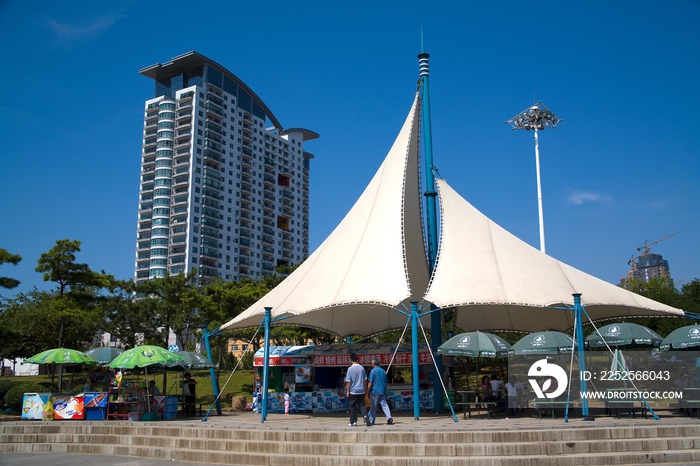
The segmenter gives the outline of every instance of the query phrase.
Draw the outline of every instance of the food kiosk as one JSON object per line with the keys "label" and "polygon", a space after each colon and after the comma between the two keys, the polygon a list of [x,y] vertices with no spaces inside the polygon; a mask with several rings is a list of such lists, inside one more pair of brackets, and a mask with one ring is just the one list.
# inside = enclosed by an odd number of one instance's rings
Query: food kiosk
{"label": "food kiosk", "polygon": [[[409,383],[396,383],[399,371],[405,376],[411,376],[412,352],[410,344],[399,345],[398,351],[396,344],[382,344],[363,343],[350,345],[344,344],[270,347],[269,355],[268,412],[284,412],[284,387],[289,388],[290,398],[290,412],[343,412],[347,409],[344,390],[345,371],[351,365],[350,354],[354,352],[358,355],[358,361],[368,373],[372,367],[371,360],[378,359],[386,371],[393,356],[392,367],[388,370],[389,381],[387,396],[394,410],[409,411],[413,409],[413,385]],[[427,344],[419,344],[420,391],[419,396],[420,409],[424,411],[432,410],[434,406],[432,383],[434,368]],[[264,352],[262,348],[254,354],[254,371],[256,394],[262,390],[262,370],[264,362]]]}

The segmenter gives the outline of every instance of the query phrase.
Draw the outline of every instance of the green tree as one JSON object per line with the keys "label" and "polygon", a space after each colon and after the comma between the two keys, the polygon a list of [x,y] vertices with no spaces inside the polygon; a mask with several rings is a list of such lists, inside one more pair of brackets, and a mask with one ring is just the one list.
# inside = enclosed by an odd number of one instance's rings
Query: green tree
{"label": "green tree", "polygon": [[[697,313],[700,309],[700,281],[696,279],[682,287],[680,291],[673,286],[673,282],[669,279],[664,277],[655,277],[644,283],[632,280],[624,287],[631,291],[664,304],[683,310]],[[645,317],[644,318],[626,319],[626,321],[636,323],[648,327],[664,337],[676,329],[694,323],[690,318]],[[583,332],[587,334],[594,331],[591,325]]]}
{"label": "green tree", "polygon": [[55,247],[47,252],[41,254],[36,271],[43,274],[43,281],[51,281],[57,284],[56,294],[47,310],[47,318],[55,323],[58,347],[65,345],[64,334],[68,325],[80,327],[80,323],[99,323],[99,312],[97,306],[99,299],[99,290],[105,283],[109,276],[94,272],[85,264],[76,262],[76,253],[80,251],[80,241],[67,239],[57,240]]}
{"label": "green tree", "polygon": [[157,329],[156,316],[153,310],[156,306],[149,306],[147,300],[141,299],[134,299],[134,294],[138,288],[132,280],[124,281],[111,278],[107,281],[106,287],[108,291],[104,296],[100,304],[101,316],[101,329],[115,337],[128,349],[139,345],[141,336],[146,341],[153,341],[160,335]]}
{"label": "green tree", "polygon": [[[213,331],[239,314],[252,305],[269,291],[268,287],[262,282],[246,278],[235,281],[228,281],[216,280],[206,285],[203,291],[202,301],[200,303],[200,313],[202,325],[207,325],[208,329]],[[210,344],[212,352],[211,359],[218,364],[217,373],[217,379],[228,355],[228,341],[232,336],[230,332],[212,334],[210,338]],[[255,332],[250,330],[239,330],[234,333],[234,337],[249,341]],[[257,336],[255,342],[259,342],[261,336]]]}
{"label": "green tree", "polygon": [[[7,358],[29,357],[44,350],[63,346],[85,350],[96,337],[100,324],[99,317],[92,308],[83,308],[68,312],[65,308],[68,298],[60,299],[56,291],[40,291],[35,289],[27,293],[21,293],[4,303],[0,317],[0,325],[5,337],[0,340],[0,353]],[[61,335],[55,330],[64,324],[64,330]]]}
{"label": "green tree", "polygon": [[682,293],[684,301],[684,310],[692,312],[698,314],[700,313],[700,280],[696,278],[692,281],[682,286]]}
{"label": "green tree", "polygon": [[[158,345],[167,348],[170,331],[174,333],[182,350],[193,350],[201,323],[198,308],[201,302],[202,294],[195,282],[197,271],[195,270],[187,274],[169,275],[136,285],[136,292],[144,313],[150,317],[154,329],[158,330],[157,334],[152,334],[152,340],[146,339],[145,343]],[[167,388],[167,371],[163,372],[163,386]]]}
{"label": "green tree", "polygon": [[[12,263],[10,264],[17,265],[23,258],[19,255],[9,253],[6,249],[0,248],[0,265],[7,263]],[[18,286],[20,283],[18,280],[6,277],[0,277],[0,288],[12,289]]]}
{"label": "green tree", "polygon": [[170,330],[175,334],[183,350],[191,350],[194,344],[192,339],[200,325],[201,321],[198,310],[201,299],[201,295],[194,280],[196,276],[196,270],[186,274],[169,275],[139,284],[136,288],[137,295],[142,299],[145,310],[153,316],[154,325],[161,329],[160,333],[154,336],[160,346],[167,348]]}

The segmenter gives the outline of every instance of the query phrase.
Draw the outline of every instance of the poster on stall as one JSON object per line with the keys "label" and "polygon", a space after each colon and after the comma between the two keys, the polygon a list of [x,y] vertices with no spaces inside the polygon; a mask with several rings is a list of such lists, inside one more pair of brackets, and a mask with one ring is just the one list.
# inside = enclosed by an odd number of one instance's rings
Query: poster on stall
{"label": "poster on stall", "polygon": [[306,384],[310,383],[311,379],[311,365],[300,365],[295,367],[295,383],[302,384]]}
{"label": "poster on stall", "polygon": [[68,395],[53,396],[53,401],[54,419],[61,420],[71,420],[84,419],[84,397],[81,395],[74,396]]}
{"label": "poster on stall", "polygon": [[44,410],[49,398],[49,394],[25,393],[23,400],[21,418],[24,419],[32,419],[41,420]]}
{"label": "poster on stall", "polygon": [[94,393],[84,393],[84,408],[107,408],[107,393],[103,392],[96,392]]}

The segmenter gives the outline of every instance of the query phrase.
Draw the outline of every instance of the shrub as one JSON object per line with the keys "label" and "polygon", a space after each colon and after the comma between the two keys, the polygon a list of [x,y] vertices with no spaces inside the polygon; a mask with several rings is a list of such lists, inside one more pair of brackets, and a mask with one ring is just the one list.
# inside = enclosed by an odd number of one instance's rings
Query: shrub
{"label": "shrub", "polygon": [[29,382],[16,384],[5,393],[4,398],[4,406],[12,409],[17,412],[21,412],[24,393],[46,393],[47,391],[43,385]]}
{"label": "shrub", "polygon": [[252,351],[247,351],[249,352],[244,353],[241,358],[241,363],[239,367],[239,369],[249,370],[253,370],[253,366],[254,358],[253,357],[254,355]]}
{"label": "shrub", "polygon": [[8,390],[9,390],[14,386],[22,382],[10,378],[6,378],[2,377],[4,378],[0,378],[0,408],[5,408],[4,401],[4,397]]}
{"label": "shrub", "polygon": [[41,385],[45,388],[45,392],[58,393],[59,389],[57,385],[47,381],[43,382],[40,382],[39,385]]}

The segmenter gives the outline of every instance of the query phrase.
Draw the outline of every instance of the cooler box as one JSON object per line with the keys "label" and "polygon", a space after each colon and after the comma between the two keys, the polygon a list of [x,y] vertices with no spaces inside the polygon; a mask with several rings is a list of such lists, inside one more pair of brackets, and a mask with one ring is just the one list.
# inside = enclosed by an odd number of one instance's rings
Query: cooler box
{"label": "cooler box", "polygon": [[83,393],[79,395],[56,395],[52,397],[54,414],[54,419],[59,420],[80,420],[84,419],[84,398]]}
{"label": "cooler box", "polygon": [[85,419],[90,420],[105,420],[107,407],[108,395],[106,392],[89,392],[84,394],[84,399]]}
{"label": "cooler box", "polygon": [[40,420],[45,417],[45,411],[52,411],[52,407],[50,403],[50,399],[51,395],[48,393],[25,393],[23,397],[21,419],[35,419]]}
{"label": "cooler box", "polygon": [[165,397],[165,402],[164,409],[161,416],[161,420],[173,420],[176,418],[178,410],[178,397]]}

